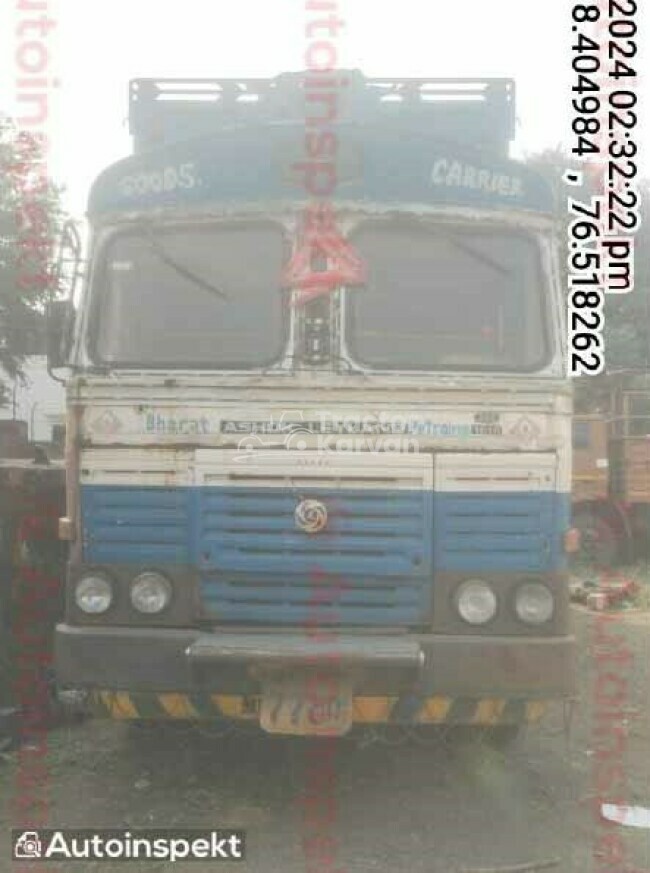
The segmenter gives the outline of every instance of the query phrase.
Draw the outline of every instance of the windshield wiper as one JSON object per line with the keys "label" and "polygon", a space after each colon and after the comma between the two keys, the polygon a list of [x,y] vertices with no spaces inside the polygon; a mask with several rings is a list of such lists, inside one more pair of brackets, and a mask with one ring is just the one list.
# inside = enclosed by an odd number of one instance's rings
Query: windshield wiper
{"label": "windshield wiper", "polygon": [[513,277],[513,271],[480,250],[454,236],[438,232],[438,234],[457,248],[493,269],[493,270],[506,277]]}
{"label": "windshield wiper", "polygon": [[231,300],[228,295],[220,289],[198,275],[184,265],[176,261],[165,249],[156,238],[151,227],[145,224],[144,228],[146,240],[149,247],[166,266],[168,266],[179,275],[206,291],[225,301]]}

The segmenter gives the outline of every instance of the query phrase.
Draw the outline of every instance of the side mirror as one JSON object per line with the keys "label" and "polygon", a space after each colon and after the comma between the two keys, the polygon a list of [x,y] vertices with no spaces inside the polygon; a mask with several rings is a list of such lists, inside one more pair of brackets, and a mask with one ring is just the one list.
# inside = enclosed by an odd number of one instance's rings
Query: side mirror
{"label": "side mirror", "polygon": [[70,300],[57,300],[49,302],[46,306],[46,340],[48,369],[49,371],[66,366],[71,343],[72,329],[74,322],[74,306]]}

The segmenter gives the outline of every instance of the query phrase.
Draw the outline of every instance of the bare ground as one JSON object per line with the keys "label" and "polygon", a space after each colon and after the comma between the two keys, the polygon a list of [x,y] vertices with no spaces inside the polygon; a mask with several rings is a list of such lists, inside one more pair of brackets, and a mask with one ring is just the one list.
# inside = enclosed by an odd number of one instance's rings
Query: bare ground
{"label": "bare ground", "polygon": [[[560,873],[650,871],[650,832],[606,824],[598,817],[598,763],[612,742],[595,730],[599,722],[595,695],[598,666],[593,646],[597,615],[577,607],[573,612],[580,645],[580,697],[572,718],[570,740],[566,738],[564,713],[557,709],[538,728],[532,728],[518,747],[504,754],[481,745],[433,735],[424,746],[411,739],[395,746],[371,737],[339,743],[333,763],[333,781],[323,789],[331,795],[334,821],[318,834],[335,846],[335,861],[319,865],[305,856],[305,840],[317,834],[301,800],[309,792],[314,770],[308,742],[254,735],[219,738],[186,729],[166,735],[153,744],[132,744],[124,724],[92,721],[54,731],[49,738],[48,773],[43,790],[51,800],[50,827],[210,828],[234,826],[247,829],[247,860],[234,869],[256,873],[295,873],[305,870],[447,873],[557,859]],[[635,659],[625,666],[625,734],[621,749],[624,779],[602,798],[650,807],[650,613],[628,610],[607,623],[608,633],[622,635]],[[19,791],[19,757],[13,753],[0,763],[0,870],[10,870],[8,828],[17,824],[10,811]],[[137,861],[127,870],[158,871],[170,868],[201,873],[216,866],[205,862],[166,864]],[[619,840],[627,861],[612,867],[603,853],[603,835]],[[82,872],[121,869],[117,863],[84,861],[57,868]]]}

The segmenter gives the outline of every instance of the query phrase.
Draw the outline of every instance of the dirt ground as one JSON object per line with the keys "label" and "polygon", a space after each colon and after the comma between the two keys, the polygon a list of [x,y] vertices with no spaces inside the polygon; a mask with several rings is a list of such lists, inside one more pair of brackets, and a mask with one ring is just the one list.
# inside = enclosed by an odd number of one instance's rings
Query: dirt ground
{"label": "dirt ground", "polygon": [[[368,736],[338,744],[328,791],[334,820],[324,836],[334,848],[335,860],[319,865],[305,854],[305,843],[316,834],[301,801],[310,790],[310,747],[307,742],[256,735],[219,738],[184,729],[152,743],[133,743],[124,724],[90,721],[51,732],[44,790],[51,801],[50,826],[88,828],[241,827],[247,830],[247,859],[242,864],[221,866],[254,873],[297,873],[303,871],[454,873],[557,860],[560,873],[640,873],[650,870],[650,831],[604,823],[598,816],[599,780],[605,779],[602,763],[615,745],[622,765],[617,781],[604,789],[603,800],[650,806],[650,612],[619,612],[603,626],[596,614],[576,606],[574,615],[579,644],[580,698],[573,714],[569,741],[564,730],[565,714],[558,709],[537,727],[531,728],[518,746],[504,754],[480,744],[432,736],[424,746],[411,739],[395,746]],[[619,709],[621,731],[605,735],[597,698],[599,675],[604,675],[594,642],[613,644],[613,635],[621,635],[634,658],[620,669],[625,678]],[[19,757],[15,752],[0,761],[0,870],[11,870],[8,828],[12,826],[11,806],[19,789]],[[220,866],[199,861],[192,863],[135,862],[128,869],[156,871],[172,868],[200,873]],[[68,866],[79,873],[119,869],[118,862],[79,862]],[[615,844],[625,857],[615,864],[605,850]],[[54,865],[44,864],[41,869],[65,869]],[[610,636],[596,638],[599,627]]]}

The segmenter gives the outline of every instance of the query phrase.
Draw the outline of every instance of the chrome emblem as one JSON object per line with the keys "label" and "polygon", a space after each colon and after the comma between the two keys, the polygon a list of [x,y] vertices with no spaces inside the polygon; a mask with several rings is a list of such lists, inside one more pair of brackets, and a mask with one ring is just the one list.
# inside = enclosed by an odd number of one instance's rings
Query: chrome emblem
{"label": "chrome emblem", "polygon": [[327,526],[328,520],[328,513],[325,505],[318,500],[310,499],[305,499],[300,502],[295,509],[294,516],[295,523],[297,528],[309,534],[314,534],[320,532]]}

